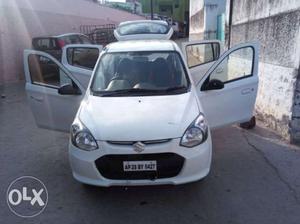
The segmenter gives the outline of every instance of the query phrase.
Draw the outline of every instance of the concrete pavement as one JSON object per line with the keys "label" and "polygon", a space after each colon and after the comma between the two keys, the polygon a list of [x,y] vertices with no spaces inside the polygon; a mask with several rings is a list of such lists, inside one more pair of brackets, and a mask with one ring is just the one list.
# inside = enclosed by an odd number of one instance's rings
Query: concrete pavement
{"label": "concrete pavement", "polygon": [[[300,149],[282,141],[273,133],[262,127],[258,127],[251,131],[246,131],[236,127],[228,127],[213,132],[213,161],[211,173],[204,181],[178,186],[132,187],[127,188],[123,187],[101,188],[83,186],[72,178],[67,155],[68,135],[57,132],[40,129],[36,127],[29,107],[26,101],[23,83],[11,85],[0,86],[0,97],[3,93],[6,98],[0,98],[0,224],[21,223],[126,223],[230,223],[252,224],[257,223],[271,224],[283,223],[287,224],[300,223]],[[27,219],[17,217],[8,208],[6,201],[6,190],[12,180],[24,175],[31,175],[39,178],[45,183],[49,194],[49,202],[44,212],[35,218]]]}

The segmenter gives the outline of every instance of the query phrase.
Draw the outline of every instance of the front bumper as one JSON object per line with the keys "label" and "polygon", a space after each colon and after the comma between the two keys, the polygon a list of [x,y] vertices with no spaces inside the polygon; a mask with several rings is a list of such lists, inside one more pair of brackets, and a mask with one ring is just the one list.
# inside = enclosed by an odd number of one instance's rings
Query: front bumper
{"label": "front bumper", "polygon": [[[203,143],[193,148],[187,148],[179,145],[181,139],[172,139],[171,141],[164,143],[146,145],[145,149],[142,153],[134,152],[132,145],[117,145],[102,141],[97,141],[99,149],[91,152],[81,150],[76,147],[70,142],[69,145],[69,158],[74,178],[83,183],[99,186],[123,186],[146,185],[173,184],[172,185],[182,184],[199,180],[205,177],[209,173],[211,162],[212,150],[211,137],[208,135],[208,139]],[[149,175],[149,178],[145,179],[134,178],[132,179],[128,178],[120,179],[123,176],[115,178],[117,175],[113,176],[113,179],[107,178],[107,174],[101,176],[101,169],[97,163],[101,158],[127,156],[129,158],[142,159],[153,156],[163,155],[162,158],[166,155],[174,155],[179,158],[183,158],[183,165],[175,176],[164,178],[163,175],[161,177],[157,176]],[[161,164],[166,162],[168,160],[162,160]],[[163,164],[167,167],[169,164]]]}

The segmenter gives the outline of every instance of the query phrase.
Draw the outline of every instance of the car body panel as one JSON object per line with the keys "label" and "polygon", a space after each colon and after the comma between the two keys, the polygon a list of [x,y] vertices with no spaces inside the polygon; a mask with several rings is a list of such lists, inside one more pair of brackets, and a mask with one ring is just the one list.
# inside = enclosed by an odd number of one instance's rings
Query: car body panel
{"label": "car body panel", "polygon": [[177,138],[181,137],[185,130],[190,124],[199,114],[199,110],[194,91],[177,95],[153,96],[127,97],[102,97],[90,95],[83,103],[78,116],[81,121],[88,127],[96,140],[127,141],[137,141],[166,139]]}
{"label": "car body panel", "polygon": [[146,51],[172,51],[177,50],[178,45],[174,42],[170,40],[126,40],[128,41],[123,41],[112,43],[106,46],[105,51],[108,52],[117,52]]}
{"label": "car body panel", "polygon": [[[254,108],[258,89],[258,72],[259,50],[259,44],[256,42],[250,42],[248,43],[240,44],[233,47],[222,55],[219,60],[212,65],[203,77],[196,85],[198,96],[209,124],[210,128],[214,129],[235,123],[249,121],[253,115]],[[252,69],[252,75],[226,83],[225,84],[223,89],[205,91],[201,90],[206,80],[215,70],[220,68],[222,62],[228,58],[233,53],[241,49],[245,49],[246,48],[253,48]],[[226,71],[228,68],[221,67],[221,73]]]}
{"label": "car body panel", "polygon": [[112,186],[130,186],[153,185],[160,185],[164,184],[171,185],[177,185],[197,181],[208,175],[211,166],[212,152],[212,146],[211,137],[209,133],[208,139],[204,143],[192,148],[179,147],[180,138],[174,139],[166,143],[160,144],[147,145],[143,154],[171,152],[175,153],[181,156],[185,159],[184,165],[177,176],[170,178],[147,179],[131,180],[121,180],[109,179],[102,176],[95,164],[95,159],[99,158],[106,155],[137,155],[141,154],[134,151],[132,145],[126,146],[114,145],[104,141],[98,141],[99,149],[91,152],[84,151],[77,148],[70,142],[69,145],[69,160],[71,165],[73,176],[77,181],[91,185],[107,187]]}

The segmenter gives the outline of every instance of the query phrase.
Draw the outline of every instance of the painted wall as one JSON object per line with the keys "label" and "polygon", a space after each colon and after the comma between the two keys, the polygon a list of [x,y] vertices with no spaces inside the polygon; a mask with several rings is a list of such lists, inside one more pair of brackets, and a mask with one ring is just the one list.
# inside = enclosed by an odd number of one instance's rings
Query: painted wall
{"label": "painted wall", "polygon": [[277,131],[286,138],[296,142],[300,140],[300,83],[299,79],[300,51],[300,0],[276,0],[272,1],[266,0],[255,1],[243,0],[235,0],[233,7],[231,46],[238,43],[242,42],[255,40],[260,42],[261,46],[259,70],[259,76],[260,80],[259,89],[256,105],[256,112],[259,118],[263,119],[270,127]]}
{"label": "painted wall", "polygon": [[[169,16],[178,21],[184,22],[185,16],[185,11],[188,11],[189,9],[189,0],[153,0],[153,12],[159,14],[164,15],[164,13],[160,11],[160,5],[163,5],[172,7],[173,13],[168,15]],[[142,7],[143,13],[151,13],[151,1],[149,0],[140,0]]]}
{"label": "painted wall", "polygon": [[49,1],[33,0],[0,0],[0,85],[7,82],[13,82],[24,78],[23,71],[23,59],[22,57],[24,48],[31,48],[31,39],[36,36],[51,35],[56,35],[71,32],[79,32],[79,26],[93,24],[98,25],[110,23],[118,24],[123,21],[129,20],[144,19],[142,17],[122,11],[99,5],[92,2],[80,0],[53,0]]}

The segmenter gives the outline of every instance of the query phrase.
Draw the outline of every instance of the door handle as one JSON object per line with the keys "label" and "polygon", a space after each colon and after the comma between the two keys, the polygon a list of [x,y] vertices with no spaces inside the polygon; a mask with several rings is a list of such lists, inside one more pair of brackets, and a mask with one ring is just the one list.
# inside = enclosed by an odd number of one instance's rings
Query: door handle
{"label": "door handle", "polygon": [[38,97],[30,96],[30,98],[36,101],[41,102],[43,101],[43,98],[42,97]]}
{"label": "door handle", "polygon": [[254,92],[254,89],[252,88],[247,88],[245,89],[244,89],[241,91],[242,95],[250,94],[253,90]]}
{"label": "door handle", "polygon": [[219,68],[217,69],[216,70],[217,75],[218,74],[223,72],[224,71],[223,68]]}

